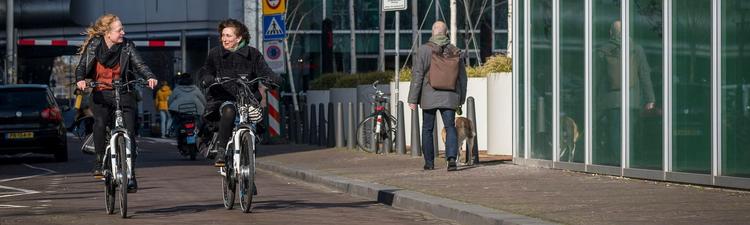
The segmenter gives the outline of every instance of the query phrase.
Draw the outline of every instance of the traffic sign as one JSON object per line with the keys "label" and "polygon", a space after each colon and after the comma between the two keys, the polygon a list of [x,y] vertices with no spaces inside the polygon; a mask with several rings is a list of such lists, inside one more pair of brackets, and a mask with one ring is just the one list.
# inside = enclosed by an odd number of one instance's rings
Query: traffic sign
{"label": "traffic sign", "polygon": [[284,46],[282,41],[274,40],[276,41],[264,41],[264,50],[263,54],[266,62],[273,71],[280,74],[282,73],[286,73],[285,60],[284,62],[285,54],[283,46]]}
{"label": "traffic sign", "polygon": [[263,15],[263,41],[273,40],[277,40],[282,39],[286,36],[286,29],[284,21],[284,14],[277,14],[273,15]]}
{"label": "traffic sign", "polygon": [[383,0],[383,11],[391,11],[406,10],[407,8],[407,1],[405,0]]}
{"label": "traffic sign", "polygon": [[277,14],[281,14],[285,13],[286,9],[286,0],[262,0],[263,4],[263,14],[266,15]]}

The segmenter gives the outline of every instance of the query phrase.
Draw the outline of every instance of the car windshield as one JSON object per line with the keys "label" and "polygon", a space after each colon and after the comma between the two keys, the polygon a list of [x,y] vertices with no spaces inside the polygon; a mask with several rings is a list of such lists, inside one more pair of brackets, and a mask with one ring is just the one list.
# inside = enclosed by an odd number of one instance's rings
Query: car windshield
{"label": "car windshield", "polygon": [[0,89],[0,109],[7,110],[17,110],[24,109],[39,110],[44,108],[48,106],[49,104],[46,90],[42,89],[16,88],[10,88],[8,89]]}

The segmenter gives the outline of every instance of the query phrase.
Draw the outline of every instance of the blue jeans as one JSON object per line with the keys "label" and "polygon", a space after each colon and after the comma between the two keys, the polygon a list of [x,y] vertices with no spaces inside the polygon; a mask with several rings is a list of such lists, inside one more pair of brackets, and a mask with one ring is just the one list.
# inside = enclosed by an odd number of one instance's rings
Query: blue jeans
{"label": "blue jeans", "polygon": [[161,136],[164,137],[168,134],[169,128],[170,127],[171,127],[172,120],[171,122],[171,116],[168,112],[164,110],[160,110],[160,119],[161,125],[160,123],[161,132]]}
{"label": "blue jeans", "polygon": [[[423,154],[426,165],[434,165],[434,150],[435,146],[433,146],[433,134],[435,126],[436,113],[438,109],[423,110],[422,139]],[[440,109],[445,129],[446,129],[446,159],[456,158],[458,149],[457,136],[457,132],[455,126],[455,110],[451,109]]]}

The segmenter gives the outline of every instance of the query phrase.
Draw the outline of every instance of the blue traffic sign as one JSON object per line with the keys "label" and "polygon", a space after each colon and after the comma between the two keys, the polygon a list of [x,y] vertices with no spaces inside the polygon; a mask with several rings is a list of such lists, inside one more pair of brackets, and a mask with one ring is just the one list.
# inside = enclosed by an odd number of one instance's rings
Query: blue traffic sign
{"label": "blue traffic sign", "polygon": [[284,19],[284,14],[276,14],[272,15],[263,15],[263,39],[267,41],[270,40],[277,40],[285,38],[286,34],[286,29]]}

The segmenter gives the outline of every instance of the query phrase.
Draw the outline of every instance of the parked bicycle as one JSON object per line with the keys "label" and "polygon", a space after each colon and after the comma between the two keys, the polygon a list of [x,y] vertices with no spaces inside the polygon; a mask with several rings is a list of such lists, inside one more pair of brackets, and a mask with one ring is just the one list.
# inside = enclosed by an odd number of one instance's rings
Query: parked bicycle
{"label": "parked bicycle", "polygon": [[[138,79],[123,83],[116,79],[112,84],[114,90],[115,106],[115,111],[114,126],[110,126],[106,141],[106,147],[102,162],[102,172],[105,183],[105,206],[107,214],[113,214],[114,210],[117,191],[119,186],[119,199],[120,213],[123,219],[127,217],[127,205],[128,181],[133,178],[133,153],[135,153],[135,146],[131,146],[131,138],[134,138],[128,132],[124,123],[123,113],[120,102],[120,93],[121,89],[130,85],[144,85],[147,83],[142,79]],[[99,82],[88,82],[89,87],[96,87]]]}
{"label": "parked bicycle", "polygon": [[388,111],[386,107],[389,103],[389,99],[382,91],[377,88],[379,81],[375,81],[372,86],[375,91],[372,97],[374,105],[374,112],[363,119],[359,124],[357,130],[357,145],[359,149],[369,152],[379,153],[378,149],[382,149],[381,153],[382,153],[389,149],[394,149],[395,143],[393,142],[396,132],[395,125],[397,121]]}
{"label": "parked bicycle", "polygon": [[[233,130],[230,140],[227,142],[224,167],[220,167],[219,172],[222,177],[222,187],[224,206],[228,209],[232,209],[234,205],[236,188],[236,184],[239,184],[239,189],[240,205],[244,213],[250,213],[253,196],[257,194],[257,190],[254,182],[255,178],[256,136],[256,124],[262,120],[262,110],[260,104],[254,96],[253,91],[255,84],[261,83],[267,87],[272,88],[277,86],[269,77],[260,77],[250,80],[247,74],[240,74],[238,78],[217,78],[216,82],[207,88],[209,90],[215,87],[230,83],[236,84],[240,87],[238,93],[235,93],[237,102],[229,102],[222,107],[237,107],[239,121]],[[215,132],[207,149],[214,149],[218,139],[218,133]]]}

